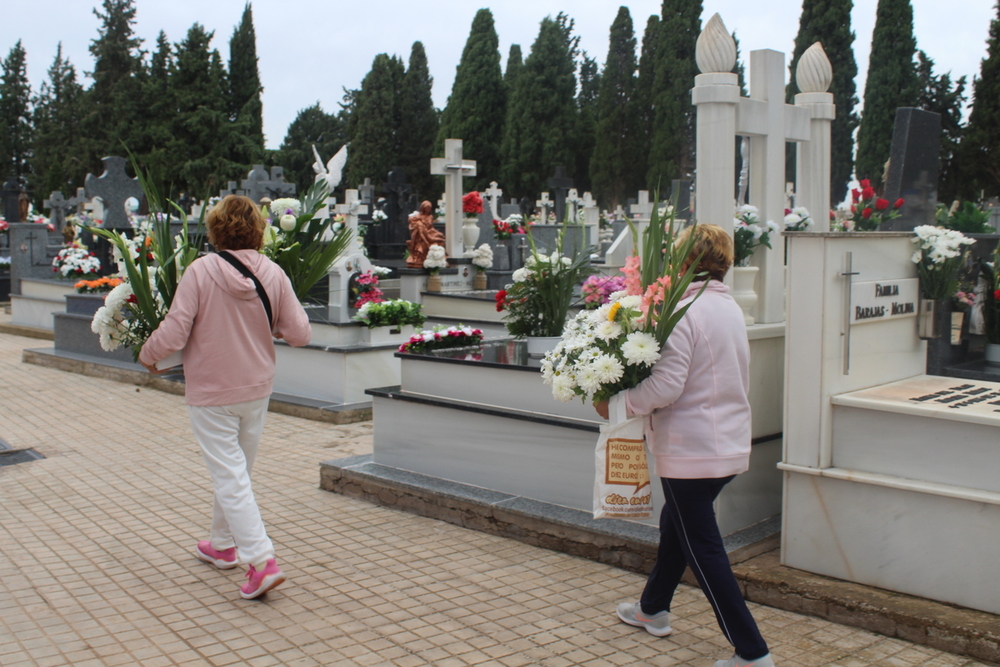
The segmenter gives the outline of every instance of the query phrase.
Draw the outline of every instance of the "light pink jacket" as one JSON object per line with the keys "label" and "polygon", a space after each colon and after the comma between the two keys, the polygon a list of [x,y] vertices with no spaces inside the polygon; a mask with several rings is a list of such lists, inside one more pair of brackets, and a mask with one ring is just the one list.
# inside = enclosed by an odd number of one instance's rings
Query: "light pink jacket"
{"label": "light pink jacket", "polygon": [[[650,377],[624,394],[628,416],[649,415],[645,431],[651,454],[655,457],[657,476],[670,478],[719,478],[741,473],[748,469],[751,444],[751,413],[748,399],[749,377],[749,346],[742,312],[723,283],[712,280],[674,328]],[[687,304],[703,283],[691,284],[680,304]]]}
{"label": "light pink jacket", "polygon": [[310,342],[311,330],[307,315],[294,294],[290,281],[278,265],[252,249],[229,251],[253,272],[262,284],[270,300],[274,322],[273,332],[268,330],[267,317],[253,282],[215,254],[202,257],[193,262],[184,273],[166,318],[143,346],[139,358],[142,363],[152,364],[183,348],[186,404],[198,406],[229,405],[264,398],[271,394],[275,370],[275,353],[272,337],[282,338],[290,345],[301,346]]}

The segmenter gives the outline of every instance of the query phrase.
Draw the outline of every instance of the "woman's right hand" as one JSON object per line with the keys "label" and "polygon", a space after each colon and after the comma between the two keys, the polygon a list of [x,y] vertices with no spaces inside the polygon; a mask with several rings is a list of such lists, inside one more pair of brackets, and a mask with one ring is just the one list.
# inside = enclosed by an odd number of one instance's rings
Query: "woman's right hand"
{"label": "woman's right hand", "polygon": [[604,419],[607,420],[609,419],[609,403],[607,399],[602,401],[595,401],[593,405],[598,414]]}

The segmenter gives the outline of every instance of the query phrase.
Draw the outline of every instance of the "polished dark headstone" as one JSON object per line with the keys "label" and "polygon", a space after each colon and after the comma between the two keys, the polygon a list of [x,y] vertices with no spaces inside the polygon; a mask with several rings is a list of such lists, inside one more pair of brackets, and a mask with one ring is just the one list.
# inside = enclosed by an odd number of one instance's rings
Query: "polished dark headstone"
{"label": "polished dark headstone", "polygon": [[899,198],[904,198],[905,204],[900,211],[900,217],[883,224],[880,231],[909,231],[920,225],[934,225],[937,202],[937,193],[939,166],[941,122],[939,114],[915,108],[904,107],[897,109],[890,156],[889,168],[883,197],[890,202],[890,206]]}

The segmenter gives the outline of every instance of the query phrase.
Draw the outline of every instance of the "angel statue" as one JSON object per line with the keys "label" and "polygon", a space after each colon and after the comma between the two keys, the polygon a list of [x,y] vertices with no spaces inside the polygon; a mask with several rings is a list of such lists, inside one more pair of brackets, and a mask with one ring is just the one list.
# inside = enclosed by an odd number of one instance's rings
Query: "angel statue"
{"label": "angel statue", "polygon": [[349,144],[345,143],[337,153],[324,165],[324,164],[314,144],[312,148],[315,157],[315,161],[312,166],[316,173],[315,182],[325,182],[328,192],[332,192],[339,184],[341,180],[343,171],[347,158],[347,149]]}

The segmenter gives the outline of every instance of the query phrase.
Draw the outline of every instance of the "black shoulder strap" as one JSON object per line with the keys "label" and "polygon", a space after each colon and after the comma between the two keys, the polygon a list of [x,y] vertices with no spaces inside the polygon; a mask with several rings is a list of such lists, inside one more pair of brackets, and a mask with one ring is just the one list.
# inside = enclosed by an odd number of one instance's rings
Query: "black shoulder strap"
{"label": "black shoulder strap", "polygon": [[271,305],[267,294],[258,278],[254,275],[252,271],[227,251],[219,251],[217,254],[240,272],[244,276],[252,280],[263,305],[269,323],[269,327],[273,330],[273,319]]}

